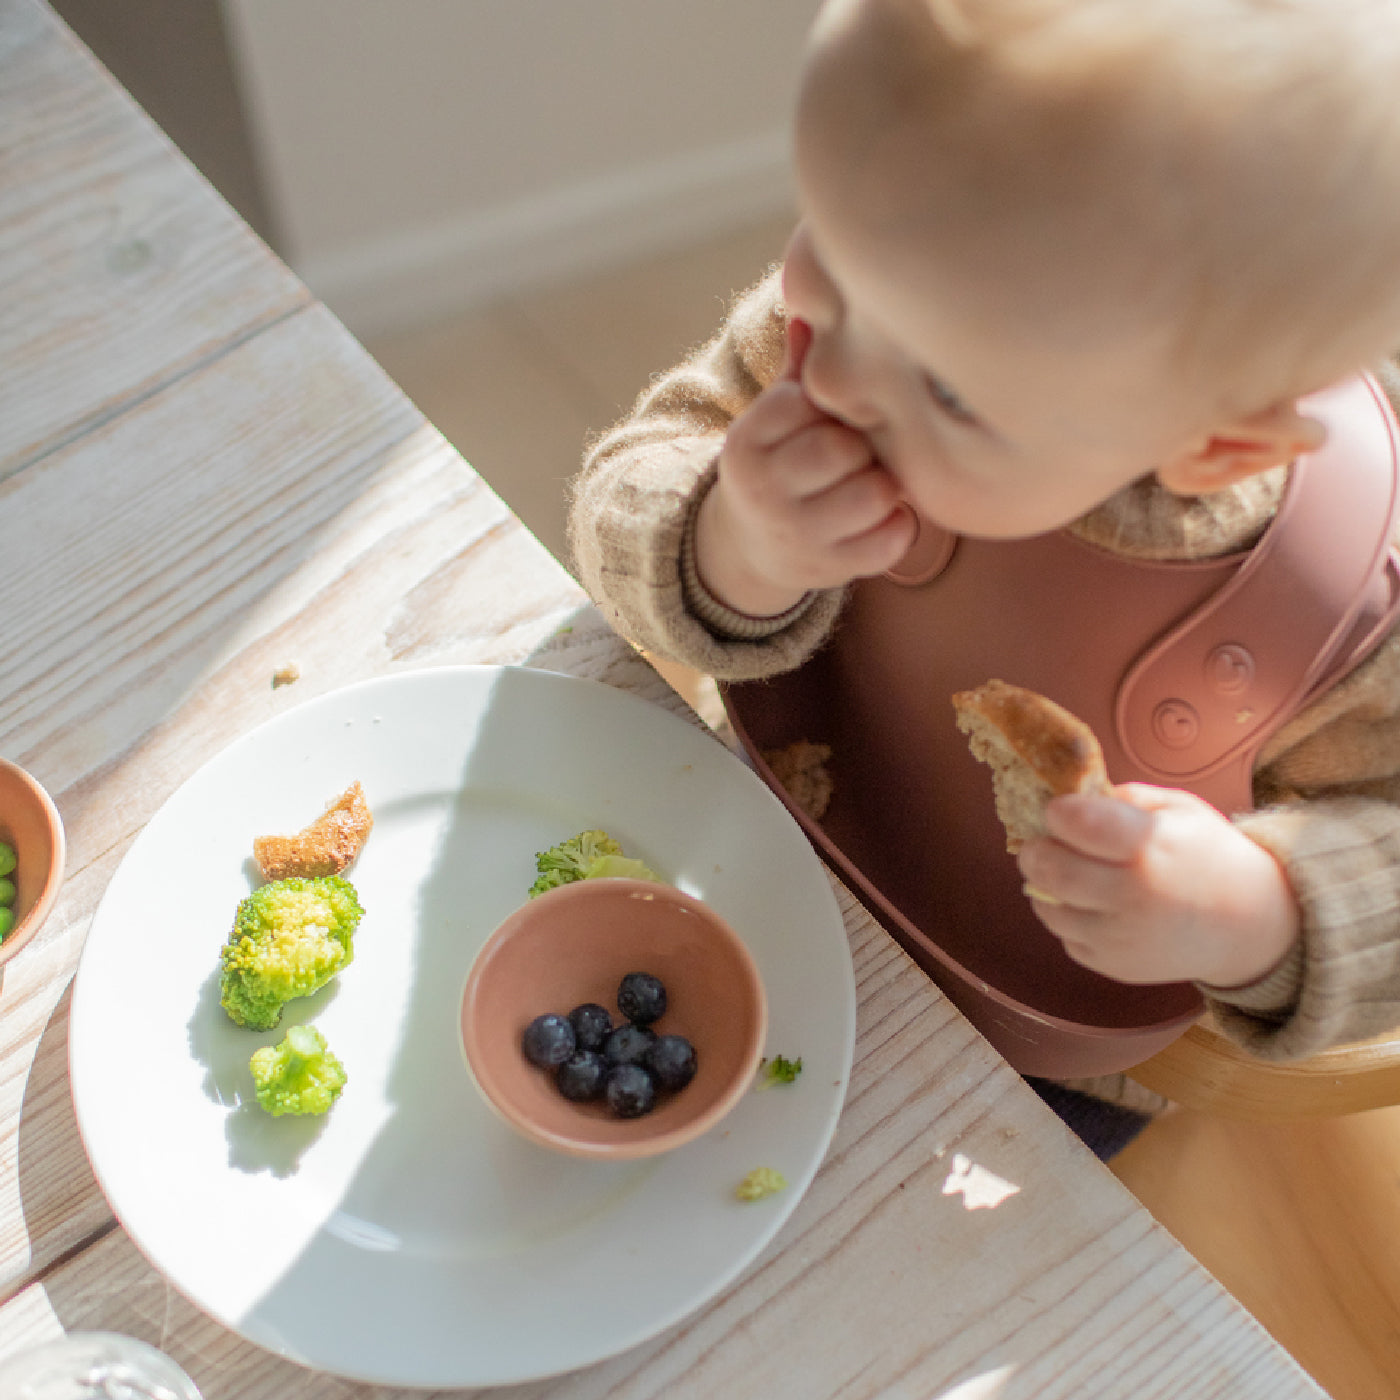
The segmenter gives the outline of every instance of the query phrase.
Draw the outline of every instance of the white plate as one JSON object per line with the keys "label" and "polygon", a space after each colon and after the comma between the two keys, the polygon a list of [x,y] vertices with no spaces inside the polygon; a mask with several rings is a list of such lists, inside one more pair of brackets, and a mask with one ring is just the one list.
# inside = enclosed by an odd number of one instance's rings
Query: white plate
{"label": "white plate", "polygon": [[[199,1306],[250,1340],[316,1369],[378,1384],[458,1389],[535,1379],[595,1362],[649,1338],[712,1298],[752,1260],[791,1213],[821,1162],[841,1109],[853,1053],[855,996],[846,937],[825,873],[800,830],[760,781],[708,735],[650,703],[597,683],[521,668],[463,667],[393,675],[318,698],[250,732],[201,769],[155,815],[118,868],[91,927],[75,983],[70,1030],[71,1077],[78,1121],[93,1168],[118,1218],[147,1257]],[[770,1009],[768,1052],[804,1058],[796,1085],[753,1092],[706,1137],[661,1159],[637,1164],[592,1164],[552,1154],[513,1135],[482,1102],[464,1065],[457,1027],[460,997],[474,953],[530,886],[536,851],[587,827],[602,827],[676,885],[710,902],[746,939],[763,973]],[[352,875],[365,909],[351,966],[317,995],[292,1004],[278,1032],[238,1029],[219,1008],[218,957],[236,906],[257,880],[250,858],[253,835],[298,830],[355,779],[362,782],[377,823]],[[316,1023],[348,1068],[348,1088],[325,1119],[269,1118],[252,1100],[248,1056],[298,1022]],[[734,1200],[734,1184],[760,1164],[782,1170],[790,1189],[755,1204]]]}

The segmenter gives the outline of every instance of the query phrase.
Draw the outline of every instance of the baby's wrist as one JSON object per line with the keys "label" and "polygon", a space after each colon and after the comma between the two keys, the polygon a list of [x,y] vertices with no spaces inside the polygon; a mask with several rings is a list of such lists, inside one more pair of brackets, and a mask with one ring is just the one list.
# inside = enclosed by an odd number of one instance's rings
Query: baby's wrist
{"label": "baby's wrist", "polygon": [[[797,604],[783,613],[767,617],[756,617],[737,611],[712,593],[700,576],[695,560],[695,538],[699,507],[704,498],[703,494],[693,509],[684,529],[681,546],[680,578],[683,601],[687,611],[713,635],[723,640],[754,642],[768,639],[785,630],[806,613],[812,600],[812,594],[804,594]],[[710,485],[702,485],[702,491],[709,491]]]}
{"label": "baby's wrist", "polygon": [[1300,945],[1302,930],[1302,912],[1283,868],[1269,852],[1251,842],[1250,846],[1257,856],[1254,884],[1255,894],[1243,925],[1245,935],[1234,940],[1209,977],[1199,979],[1204,988],[1225,993],[1240,991],[1268,980],[1294,957]]}
{"label": "baby's wrist", "polygon": [[1259,977],[1235,986],[1221,986],[1203,981],[1196,984],[1203,994],[1241,1010],[1257,1014],[1277,1017],[1285,1014],[1296,1005],[1303,978],[1304,960],[1303,940],[1299,937],[1276,964]]}
{"label": "baby's wrist", "polygon": [[755,620],[777,620],[802,607],[810,596],[809,590],[785,587],[761,576],[733,545],[735,530],[725,518],[721,484],[717,481],[706,493],[696,512],[687,543],[690,551],[688,561],[700,590],[726,609],[742,617]]}

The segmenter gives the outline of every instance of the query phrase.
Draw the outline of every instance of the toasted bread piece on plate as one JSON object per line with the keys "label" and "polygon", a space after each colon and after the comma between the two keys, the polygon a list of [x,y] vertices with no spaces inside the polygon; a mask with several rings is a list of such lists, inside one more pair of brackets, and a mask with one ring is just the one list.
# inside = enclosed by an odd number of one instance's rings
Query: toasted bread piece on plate
{"label": "toasted bread piece on plate", "polygon": [[373,826],[373,818],[361,786],[357,780],[320,817],[294,836],[263,836],[254,839],[254,858],[265,879],[277,880],[295,876],[314,878],[343,873],[357,857]]}
{"label": "toasted bread piece on plate", "polygon": [[1042,694],[994,679],[970,691],[957,692],[952,698],[959,728],[968,734],[972,754],[991,767],[997,814],[1006,830],[1008,852],[1018,852],[1025,842],[1045,832],[1044,810],[1053,797],[1073,792],[1110,792],[1101,745],[1088,725]]}

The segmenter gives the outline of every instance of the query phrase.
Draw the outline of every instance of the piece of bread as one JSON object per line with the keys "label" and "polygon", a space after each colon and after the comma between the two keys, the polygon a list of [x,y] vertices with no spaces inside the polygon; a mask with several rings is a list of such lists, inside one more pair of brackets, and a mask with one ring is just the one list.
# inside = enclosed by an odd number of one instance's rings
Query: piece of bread
{"label": "piece of bread", "polygon": [[373,817],[358,780],[319,818],[294,836],[265,836],[254,839],[254,857],[264,879],[275,880],[296,876],[311,878],[343,873],[357,857],[373,826]]}
{"label": "piece of bread", "polygon": [[1110,788],[1100,744],[1089,726],[1043,695],[994,679],[971,691],[958,692],[952,696],[959,728],[968,734],[972,754],[991,767],[997,815],[1006,829],[1008,851],[1018,852],[1025,842],[1045,832],[1044,811],[1052,797],[1075,792],[1108,792]]}
{"label": "piece of bread", "polygon": [[831,746],[800,739],[781,749],[763,751],[762,756],[791,800],[814,821],[819,821],[826,811],[833,793],[833,781],[827,766],[832,754]]}

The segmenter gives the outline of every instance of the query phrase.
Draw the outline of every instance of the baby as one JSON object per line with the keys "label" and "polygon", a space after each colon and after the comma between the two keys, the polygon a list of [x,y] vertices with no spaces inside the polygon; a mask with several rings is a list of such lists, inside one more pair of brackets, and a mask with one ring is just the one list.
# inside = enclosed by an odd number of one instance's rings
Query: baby
{"label": "baby", "polygon": [[[1383,360],[1400,342],[1400,105],[1400,4],[1390,0],[827,0],[804,65],[795,130],[801,217],[782,266],[738,303],[718,338],[643,394],[632,414],[593,447],[575,487],[570,529],[579,576],[619,629],[641,645],[724,679],[752,679],[801,665],[832,631],[851,581],[889,570],[911,547],[917,514],[961,536],[1012,540],[1062,529],[1129,558],[1198,560],[1248,550],[1271,523],[1292,460],[1321,446],[1327,433],[1300,398],[1369,367],[1400,403],[1400,379]],[[1230,1036],[1262,1056],[1297,1057],[1400,1024],[1400,641],[1393,637],[1271,739],[1255,771],[1256,811],[1231,818],[1186,791],[1137,784],[1051,803],[1047,835],[1018,856],[1038,916],[1076,961],[1119,982],[1198,982]]]}

